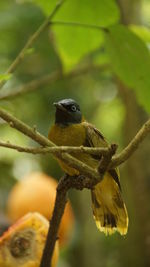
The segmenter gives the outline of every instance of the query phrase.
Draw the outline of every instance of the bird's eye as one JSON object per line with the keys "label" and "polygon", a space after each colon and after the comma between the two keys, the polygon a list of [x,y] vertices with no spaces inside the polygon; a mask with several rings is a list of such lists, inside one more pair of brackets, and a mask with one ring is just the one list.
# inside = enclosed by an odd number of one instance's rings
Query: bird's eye
{"label": "bird's eye", "polygon": [[75,112],[77,109],[75,105],[72,105],[71,107],[71,111]]}

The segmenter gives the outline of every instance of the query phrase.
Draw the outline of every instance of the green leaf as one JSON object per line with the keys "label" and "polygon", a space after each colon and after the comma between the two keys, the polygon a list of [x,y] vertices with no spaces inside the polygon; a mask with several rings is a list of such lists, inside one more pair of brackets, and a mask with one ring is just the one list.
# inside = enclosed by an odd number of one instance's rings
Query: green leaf
{"label": "green leaf", "polygon": [[[101,1],[97,0],[93,1],[89,0],[73,0],[71,1],[65,1],[59,10],[56,14],[53,20],[59,20],[76,22],[89,23],[94,23],[97,25],[105,27],[109,25],[111,25],[118,21],[120,16],[119,14],[119,10],[115,0],[105,0]],[[58,0],[53,0],[49,1],[45,0],[33,0],[33,2],[38,3],[38,4],[43,10],[48,16],[57,4]]]}
{"label": "green leaf", "polygon": [[134,25],[130,25],[130,29],[138,36],[148,45],[150,44],[150,30],[144,26]]}
{"label": "green leaf", "polygon": [[135,90],[139,103],[144,106],[147,111],[150,111],[149,98],[150,100],[150,56],[149,51],[145,43],[135,34],[131,30],[126,27],[122,25],[117,25],[109,28],[109,32],[106,36],[106,43],[108,54],[109,54],[113,70],[126,85]]}
{"label": "green leaf", "polygon": [[[99,47],[104,42],[103,33],[99,30],[89,29],[76,26],[54,25],[50,27],[54,33],[57,50],[61,58],[65,68],[67,70],[71,68],[79,62],[85,55]],[[75,22],[88,24],[92,24],[103,27],[107,27],[115,23],[119,20],[119,9],[114,0],[105,0],[101,1],[97,0],[93,1],[89,0],[74,0],[72,1],[66,1],[59,10],[57,14],[55,15],[54,20],[55,22],[57,20],[67,22]],[[42,7],[46,14],[50,14],[50,12],[54,7],[57,1],[56,0],[46,1],[38,0],[38,4]]]}
{"label": "green leaf", "polygon": [[12,76],[12,74],[0,74],[0,82],[9,80]]}
{"label": "green leaf", "polygon": [[55,31],[56,39],[57,40],[56,45],[58,53],[59,54],[63,64],[64,65],[64,69],[68,71],[72,68],[82,60],[82,58],[92,51],[97,49],[97,48],[103,44],[103,37],[102,33],[93,31],[94,30],[90,29],[70,27],[71,28],[62,28],[61,30],[57,28]]}

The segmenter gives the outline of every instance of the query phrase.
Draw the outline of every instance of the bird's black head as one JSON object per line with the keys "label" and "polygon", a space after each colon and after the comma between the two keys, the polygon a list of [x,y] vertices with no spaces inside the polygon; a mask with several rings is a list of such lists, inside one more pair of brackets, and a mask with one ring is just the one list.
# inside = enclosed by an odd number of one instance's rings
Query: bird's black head
{"label": "bird's black head", "polygon": [[54,105],[56,108],[55,119],[55,123],[63,126],[67,126],[71,124],[76,124],[80,123],[82,119],[82,115],[80,110],[80,106],[77,104],[75,100],[71,99],[64,99],[56,103],[54,103]]}

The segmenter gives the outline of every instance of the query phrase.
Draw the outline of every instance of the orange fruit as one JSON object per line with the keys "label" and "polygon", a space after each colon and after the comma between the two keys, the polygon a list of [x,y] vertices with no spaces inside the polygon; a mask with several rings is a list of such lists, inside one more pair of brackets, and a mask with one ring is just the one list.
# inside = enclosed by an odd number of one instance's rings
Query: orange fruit
{"label": "orange fruit", "polygon": [[[31,173],[15,184],[10,193],[8,198],[7,207],[7,214],[13,223],[14,222],[24,215],[29,212],[39,212],[49,220],[51,218],[55,200],[56,193],[57,181],[53,178],[43,173],[37,172],[33,172],[35,173]],[[71,237],[73,229],[74,221],[74,217],[72,209],[69,201],[66,206],[65,210],[60,226],[58,235],[60,240],[60,245],[67,244]]]}
{"label": "orange fruit", "polygon": [[[5,267],[39,267],[45,242],[49,225],[48,221],[45,217],[38,213],[28,213],[8,229],[8,231],[4,233],[2,237],[0,237],[0,266]],[[58,244],[58,240],[56,242],[52,258],[52,267],[55,267],[57,263],[59,251]]]}

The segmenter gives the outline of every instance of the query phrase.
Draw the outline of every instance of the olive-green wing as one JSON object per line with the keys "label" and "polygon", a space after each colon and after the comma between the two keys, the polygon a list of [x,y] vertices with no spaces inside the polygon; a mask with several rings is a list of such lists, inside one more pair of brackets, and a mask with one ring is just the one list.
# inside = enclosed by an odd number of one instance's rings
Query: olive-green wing
{"label": "olive-green wing", "polygon": [[[86,122],[83,122],[83,124],[86,130],[86,138],[84,146],[95,147],[108,147],[108,144],[106,140],[100,131],[95,127],[91,124]],[[121,190],[121,187],[119,179],[119,173],[118,169],[110,169],[109,172],[115,181],[118,185]],[[95,155],[92,156],[92,157],[97,160],[100,160],[101,156]]]}
{"label": "olive-green wing", "polygon": [[85,146],[94,147],[108,147],[108,144],[101,132],[91,124],[86,122],[81,123],[83,124],[86,130],[86,138],[84,146],[85,144]]}

